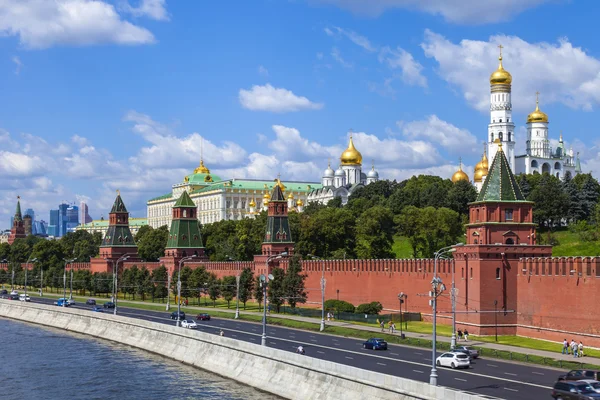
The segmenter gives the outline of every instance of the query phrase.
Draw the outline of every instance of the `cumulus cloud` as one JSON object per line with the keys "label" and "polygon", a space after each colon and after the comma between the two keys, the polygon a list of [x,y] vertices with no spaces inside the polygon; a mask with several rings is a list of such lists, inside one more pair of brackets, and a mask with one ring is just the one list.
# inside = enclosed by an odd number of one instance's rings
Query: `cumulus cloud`
{"label": "cumulus cloud", "polygon": [[125,45],[135,45],[153,43],[155,38],[150,31],[122,19],[113,5],[103,1],[81,0],[5,0],[0,3],[0,35],[7,36],[18,36],[21,44],[26,48],[35,49],[47,48],[57,45],[72,45],[77,46],[110,43]]}
{"label": "cumulus cloud", "polygon": [[419,62],[415,60],[412,54],[399,47],[392,49],[386,46],[379,52],[379,61],[386,64],[392,70],[400,69],[400,76],[403,82],[409,85],[414,85],[423,87],[427,87],[427,81],[426,77],[422,75],[423,66]]}
{"label": "cumulus cloud", "polygon": [[298,161],[309,159],[311,158],[324,160],[330,157],[336,157],[344,150],[338,146],[333,146],[327,147],[315,142],[302,137],[298,129],[279,125],[273,125],[272,128],[276,136],[275,140],[270,141],[269,148],[283,160]]}
{"label": "cumulus cloud", "polygon": [[5,178],[13,178],[26,177],[43,173],[43,163],[40,157],[19,153],[4,151],[0,151],[0,174]]}
{"label": "cumulus cloud", "polygon": [[308,98],[295,95],[292,91],[282,88],[275,88],[268,83],[264,86],[254,85],[250,90],[240,89],[239,94],[239,100],[241,105],[245,108],[254,111],[267,111],[279,113],[306,110],[318,110],[323,108],[323,104],[310,101]]}
{"label": "cumulus cloud", "polygon": [[132,6],[126,1],[121,4],[121,9],[137,17],[147,17],[154,20],[163,21],[168,21],[169,17],[166,8],[166,0],[140,0],[137,7]]}
{"label": "cumulus cloud", "polygon": [[467,130],[459,128],[448,122],[440,119],[435,115],[430,115],[424,120],[406,122],[398,120],[397,125],[402,131],[404,136],[411,139],[416,139],[427,140],[433,144],[438,145],[454,154],[461,154],[466,155],[479,153],[477,138]]}
{"label": "cumulus cloud", "polygon": [[464,39],[457,44],[439,34],[426,30],[422,47],[426,56],[434,59],[438,64],[438,73],[441,78],[458,88],[470,105],[481,111],[489,112],[489,76],[498,67],[498,45],[503,44],[503,66],[512,74],[512,98],[513,110],[529,112],[535,108],[535,91],[541,92],[540,99],[541,108],[545,104],[558,102],[574,108],[591,109],[600,102],[600,61],[586,53],[582,48],[573,46],[566,38],[559,39],[556,43],[529,43],[518,37],[499,35],[493,36],[487,41],[470,40]]}
{"label": "cumulus cloud", "polygon": [[441,15],[446,21],[463,24],[481,24],[505,21],[526,10],[552,0],[506,0],[499,2],[490,2],[478,0],[371,0],[367,1],[361,0],[312,0],[311,3],[331,4],[360,15],[375,17],[391,9],[402,9],[419,11],[434,15]]}

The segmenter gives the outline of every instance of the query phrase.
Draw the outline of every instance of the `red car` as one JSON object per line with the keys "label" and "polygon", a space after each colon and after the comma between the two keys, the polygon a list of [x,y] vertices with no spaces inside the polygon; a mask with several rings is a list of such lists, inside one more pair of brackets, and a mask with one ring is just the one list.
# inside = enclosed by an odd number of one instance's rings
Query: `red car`
{"label": "red car", "polygon": [[206,313],[202,313],[197,315],[196,320],[201,321],[207,320],[208,322],[211,318],[210,315]]}

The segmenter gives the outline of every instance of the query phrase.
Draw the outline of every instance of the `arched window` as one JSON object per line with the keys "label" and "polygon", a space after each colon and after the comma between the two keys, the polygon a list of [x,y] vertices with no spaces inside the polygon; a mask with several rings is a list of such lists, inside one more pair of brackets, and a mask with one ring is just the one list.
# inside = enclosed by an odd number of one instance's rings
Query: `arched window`
{"label": "arched window", "polygon": [[532,160],[531,162],[531,166],[532,168],[536,168],[538,167],[538,163],[537,160]]}
{"label": "arched window", "polygon": [[512,134],[510,131],[508,134],[508,140],[509,142],[512,141]]}
{"label": "arched window", "polygon": [[496,279],[499,280],[501,279],[501,272],[500,268],[496,268]]}
{"label": "arched window", "polygon": [[476,239],[474,239],[474,244],[478,244],[478,240]]}
{"label": "arched window", "polygon": [[557,170],[561,170],[561,164],[560,162],[556,162],[554,165],[554,169]]}
{"label": "arched window", "polygon": [[505,244],[509,245],[513,245],[514,244],[514,240],[511,238],[507,238],[505,242]]}
{"label": "arched window", "polygon": [[544,163],[542,166],[542,173],[550,173],[550,165],[548,163]]}
{"label": "arched window", "polygon": [[501,132],[499,132],[499,137],[500,141],[503,141],[503,133]]}

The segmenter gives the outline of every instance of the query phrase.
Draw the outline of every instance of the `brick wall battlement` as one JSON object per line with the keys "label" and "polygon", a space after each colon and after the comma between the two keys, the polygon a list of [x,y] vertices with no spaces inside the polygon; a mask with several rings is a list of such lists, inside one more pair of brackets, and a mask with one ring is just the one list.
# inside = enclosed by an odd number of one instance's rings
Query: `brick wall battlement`
{"label": "brick wall battlement", "polygon": [[578,277],[591,277],[600,278],[600,257],[534,257],[532,258],[520,258],[518,266],[520,275],[531,276]]}

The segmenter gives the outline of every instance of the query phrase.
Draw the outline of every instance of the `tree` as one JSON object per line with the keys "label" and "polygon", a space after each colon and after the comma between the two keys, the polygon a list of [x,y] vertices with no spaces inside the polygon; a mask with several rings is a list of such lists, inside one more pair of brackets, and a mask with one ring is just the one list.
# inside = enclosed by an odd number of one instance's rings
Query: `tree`
{"label": "tree", "polygon": [[122,271],[122,276],[119,283],[123,292],[127,294],[132,295],[134,301],[135,299],[135,295],[137,291],[138,275],[139,269],[137,265],[133,265],[132,267],[126,269]]}
{"label": "tree", "polygon": [[216,301],[219,297],[221,293],[221,284],[220,280],[216,278],[216,275],[212,274],[210,274],[208,285],[208,293],[210,298],[213,302],[213,307],[216,307]]}
{"label": "tree", "polygon": [[134,238],[135,242],[138,243],[140,242],[145,235],[154,230],[152,226],[148,225],[144,225],[140,227]]}
{"label": "tree", "polygon": [[137,243],[139,256],[144,260],[151,262],[157,260],[164,255],[165,249],[167,244],[169,233],[168,227],[165,225],[159,228],[151,230],[142,235],[141,239]]}
{"label": "tree", "polygon": [[583,179],[584,181],[581,186],[580,195],[582,211],[582,218],[588,220],[592,219],[594,212],[595,207],[598,202],[600,198],[600,185],[597,180],[593,178],[591,174],[578,174],[574,180]]}
{"label": "tree", "polygon": [[58,240],[44,240],[35,244],[31,253],[32,258],[37,258],[36,267],[46,272],[51,268],[60,268],[64,266],[64,260],[65,256],[63,250],[63,248]]}
{"label": "tree", "polygon": [[253,287],[254,286],[253,275],[251,268],[246,268],[242,270],[240,276],[239,299],[243,304],[244,309],[246,309],[246,303],[252,295]]}
{"label": "tree", "polygon": [[383,307],[381,303],[376,301],[373,301],[375,302],[360,304],[360,305],[356,307],[355,313],[362,314],[366,314],[375,315],[382,311]]}
{"label": "tree", "polygon": [[151,273],[151,280],[154,286],[154,291],[153,296],[159,298],[163,298],[167,297],[168,293],[167,285],[168,277],[167,269],[164,265],[160,265],[158,268],[154,269]]}
{"label": "tree", "polygon": [[283,284],[286,298],[291,308],[295,308],[297,303],[306,303],[307,295],[305,288],[305,282],[307,275],[302,273],[301,258],[299,254],[294,254],[291,258],[283,279]]}
{"label": "tree", "polygon": [[579,221],[585,218],[583,206],[581,196],[581,192],[576,183],[575,180],[565,177],[565,179],[562,183],[562,190],[566,193],[568,200],[568,209],[567,213],[565,217],[568,221],[573,222]]}
{"label": "tree", "polygon": [[354,313],[355,311],[355,306],[352,304],[346,301],[334,299],[330,299],[325,301],[325,309],[335,310],[337,312],[341,312]]}
{"label": "tree", "polygon": [[196,298],[197,297],[199,299],[209,279],[209,275],[204,265],[194,269],[189,277],[188,282],[190,289]]}
{"label": "tree", "polygon": [[285,272],[280,267],[276,267],[272,269],[271,274],[273,275],[273,279],[268,281],[268,296],[269,304],[275,307],[279,314],[281,305],[284,303],[284,297],[286,296],[284,279],[285,277]]}
{"label": "tree", "polygon": [[59,240],[63,250],[64,257],[74,258],[80,262],[86,262],[95,257],[99,254],[99,247],[101,243],[101,237],[93,234],[84,230],[80,230],[73,232],[69,232]]}
{"label": "tree", "polygon": [[11,246],[7,243],[1,243],[0,246],[0,261],[6,259],[8,259],[10,255]]}
{"label": "tree", "polygon": [[560,179],[545,172],[541,177],[538,184],[533,188],[528,200],[535,202],[533,209],[533,214],[534,222],[540,225],[553,229],[555,225],[559,224],[562,218],[567,215],[569,204],[569,197],[562,189]]}
{"label": "tree", "polygon": [[356,253],[358,258],[365,259],[394,258],[394,254],[392,250],[394,229],[393,215],[388,209],[382,206],[374,206],[366,211],[357,219],[356,226]]}
{"label": "tree", "polygon": [[453,184],[450,179],[443,179],[437,176],[423,175],[418,175],[399,183],[394,192],[389,198],[390,209],[395,214],[400,214],[403,208],[410,205],[420,208],[429,206],[438,207],[446,206],[447,195]]}
{"label": "tree", "polygon": [[460,180],[452,185],[447,194],[447,201],[448,207],[462,215],[469,215],[469,208],[468,204],[475,201],[478,193],[474,186],[469,182]]}
{"label": "tree", "polygon": [[27,243],[26,239],[22,238],[17,238],[13,243],[10,250],[10,254],[8,258],[12,263],[25,263],[31,254],[32,250]]}
{"label": "tree", "polygon": [[324,257],[328,256],[328,252],[339,250],[346,252],[349,258],[353,258],[355,247],[355,218],[350,211],[344,208],[329,208],[325,207],[320,209],[311,215],[301,215],[301,229],[300,236],[297,241],[296,251],[302,254],[312,254],[319,257]]}
{"label": "tree", "polygon": [[152,282],[151,274],[150,273],[146,266],[143,266],[138,273],[138,277],[137,294],[141,296],[143,302],[145,299],[147,294],[152,294],[154,289]]}
{"label": "tree", "polygon": [[255,300],[259,303],[259,310],[264,298],[263,289],[261,279],[260,281],[260,276],[257,276],[254,281],[253,290],[253,296]]}
{"label": "tree", "polygon": [[222,280],[222,285],[221,294],[225,301],[227,301],[227,306],[229,309],[231,300],[235,297],[236,293],[237,285],[236,276],[225,276]]}
{"label": "tree", "polygon": [[418,257],[418,250],[422,245],[423,238],[421,236],[421,231],[419,228],[420,218],[421,212],[419,208],[411,205],[404,208],[400,214],[395,219],[396,224],[400,233],[408,239],[412,249],[414,259]]}
{"label": "tree", "polygon": [[340,196],[337,196],[327,202],[326,206],[329,208],[341,208],[342,206],[342,200]]}

